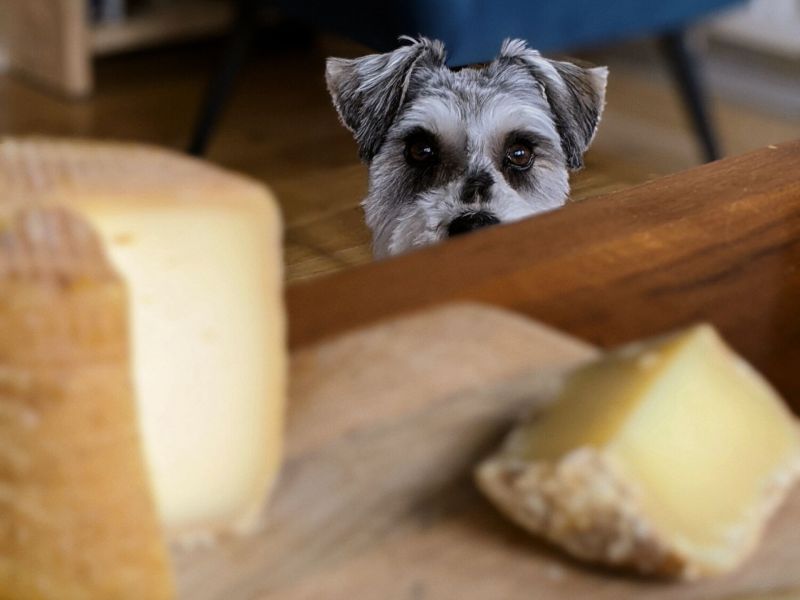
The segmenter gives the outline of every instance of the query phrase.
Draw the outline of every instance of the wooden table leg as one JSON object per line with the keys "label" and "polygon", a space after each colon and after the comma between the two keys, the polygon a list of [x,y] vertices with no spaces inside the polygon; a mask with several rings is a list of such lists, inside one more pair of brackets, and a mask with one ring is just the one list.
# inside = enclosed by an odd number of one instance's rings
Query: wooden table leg
{"label": "wooden table leg", "polygon": [[9,62],[14,71],[30,80],[60,93],[72,96],[88,95],[92,88],[91,57],[89,47],[88,9],[84,0],[7,0]]}

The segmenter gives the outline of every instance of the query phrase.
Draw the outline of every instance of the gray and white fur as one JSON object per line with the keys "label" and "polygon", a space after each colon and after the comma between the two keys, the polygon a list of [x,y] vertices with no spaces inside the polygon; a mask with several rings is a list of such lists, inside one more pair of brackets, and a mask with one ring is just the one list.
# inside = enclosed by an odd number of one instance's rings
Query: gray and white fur
{"label": "gray and white fur", "polygon": [[370,55],[354,59],[328,58],[326,73],[327,86],[342,122],[353,133],[362,159],[369,167],[369,192],[363,203],[367,224],[372,231],[375,257],[393,255],[487,225],[510,222],[562,206],[569,195],[569,171],[583,167],[583,155],[594,137],[604,105],[607,71],[606,67],[585,68],[571,63],[547,60],[521,40],[505,40],[498,57],[487,65],[454,70],[447,67],[444,45],[436,40],[403,38],[408,44],[388,53]]}

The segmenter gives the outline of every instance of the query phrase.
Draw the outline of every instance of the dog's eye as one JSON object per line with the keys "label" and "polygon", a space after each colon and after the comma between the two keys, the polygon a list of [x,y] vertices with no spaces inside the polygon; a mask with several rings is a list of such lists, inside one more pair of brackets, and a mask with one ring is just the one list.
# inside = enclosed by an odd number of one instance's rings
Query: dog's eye
{"label": "dog's eye", "polygon": [[437,153],[435,145],[430,139],[424,138],[411,140],[406,144],[405,155],[408,162],[414,165],[423,165],[428,163],[435,159]]}
{"label": "dog's eye", "polygon": [[530,167],[533,162],[534,156],[531,147],[527,144],[521,142],[517,142],[512,144],[507,148],[505,158],[507,165],[514,169],[520,170],[524,170]]}

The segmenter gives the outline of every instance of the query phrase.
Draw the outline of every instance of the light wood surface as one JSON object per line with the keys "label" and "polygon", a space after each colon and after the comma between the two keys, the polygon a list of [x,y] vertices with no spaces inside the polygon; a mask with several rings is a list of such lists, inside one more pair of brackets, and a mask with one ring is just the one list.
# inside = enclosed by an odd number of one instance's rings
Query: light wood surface
{"label": "light wood surface", "polygon": [[800,410],[800,349],[797,308],[800,304],[800,140],[707,165],[508,226],[491,228],[421,251],[292,286],[288,291],[291,344],[299,347],[381,318],[450,300],[475,300],[512,308],[593,343],[608,346],[704,320],[715,324],[727,340],[771,380],[795,408]]}
{"label": "light wood surface", "polygon": [[87,28],[87,3],[83,0],[8,0],[5,7],[8,22],[7,26],[9,59],[11,67],[18,73],[46,89],[70,96],[82,96],[90,91],[93,81],[89,58],[89,40]]}
{"label": "light wood surface", "polygon": [[399,600],[404,599],[468,600],[563,599],[623,600],[644,597],[656,600],[745,598],[800,587],[800,493],[794,495],[770,528],[765,543],[745,567],[730,576],[693,585],[648,581],[579,565],[507,522],[477,491],[470,472],[477,461],[492,451],[517,417],[546,401],[560,372],[594,356],[595,349],[517,315],[474,305],[462,305],[418,314],[358,331],[293,353],[287,458],[262,534],[250,539],[228,540],[215,549],[201,549],[178,556],[178,572],[184,599],[251,599]]}

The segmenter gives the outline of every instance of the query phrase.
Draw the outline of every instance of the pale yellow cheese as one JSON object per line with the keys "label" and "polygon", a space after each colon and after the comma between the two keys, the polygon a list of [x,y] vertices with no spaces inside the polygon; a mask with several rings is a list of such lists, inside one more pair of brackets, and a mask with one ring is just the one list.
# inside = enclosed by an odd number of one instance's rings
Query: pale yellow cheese
{"label": "pale yellow cheese", "polygon": [[267,487],[275,476],[279,462],[284,403],[283,319],[280,298],[277,238],[265,198],[259,198],[261,205],[238,210],[225,206],[198,206],[196,210],[173,206],[143,208],[136,203],[80,207],[103,237],[113,265],[123,273],[131,294],[135,384],[139,394],[143,433],[157,498],[163,518],[172,531],[188,531],[211,522],[246,527],[258,513]]}
{"label": "pale yellow cheese", "polygon": [[229,531],[246,531],[255,526],[280,464],[286,381],[285,323],[282,296],[281,226],[275,203],[263,186],[203,163],[168,152],[134,145],[77,143],[42,140],[5,141],[0,146],[0,204],[7,215],[27,205],[65,206],[84,217],[103,241],[103,249],[126,285],[129,294],[132,372],[148,472],[161,519],[171,539],[190,540]]}
{"label": "pale yellow cheese", "polygon": [[798,425],[774,390],[747,364],[727,348],[711,326],[701,325],[676,335],[624,348],[570,374],[552,407],[514,431],[499,454],[481,464],[477,473],[479,484],[495,503],[523,526],[545,536],[577,556],[594,561],[631,566],[643,572],[680,575],[687,578],[724,572],[736,567],[753,549],[769,516],[797,476],[800,465],[800,435]]}

